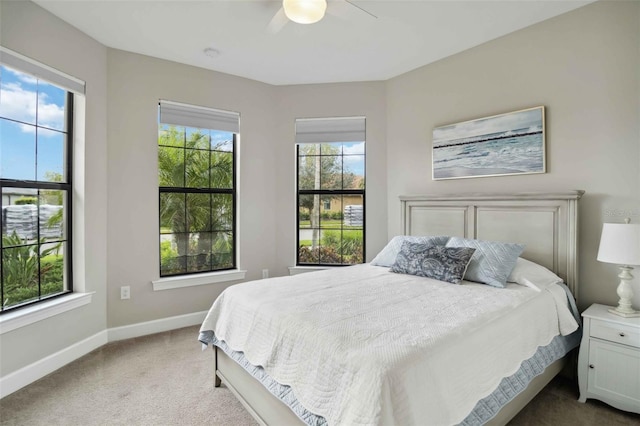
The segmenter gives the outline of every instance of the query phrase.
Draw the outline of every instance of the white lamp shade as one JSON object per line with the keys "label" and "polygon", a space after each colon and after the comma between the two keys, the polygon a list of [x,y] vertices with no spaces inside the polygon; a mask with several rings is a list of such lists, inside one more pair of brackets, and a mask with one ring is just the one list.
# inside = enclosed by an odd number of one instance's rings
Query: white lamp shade
{"label": "white lamp shade", "polygon": [[324,16],[327,6],[326,0],[283,0],[283,7],[285,14],[291,21],[302,24],[311,24],[320,21]]}
{"label": "white lamp shade", "polygon": [[602,262],[618,264],[619,265],[640,265],[640,224],[631,224],[605,223],[603,226],[600,244],[597,259]]}

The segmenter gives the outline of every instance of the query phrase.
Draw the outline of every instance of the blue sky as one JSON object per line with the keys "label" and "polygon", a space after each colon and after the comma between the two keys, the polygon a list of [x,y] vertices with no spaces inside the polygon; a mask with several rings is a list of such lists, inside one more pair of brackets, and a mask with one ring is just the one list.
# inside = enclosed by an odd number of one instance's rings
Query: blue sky
{"label": "blue sky", "polygon": [[65,111],[66,91],[46,82],[4,66],[0,66],[0,177],[22,180],[45,180],[45,172],[64,173],[64,151],[66,136],[63,132],[65,125]]}
{"label": "blue sky", "polygon": [[343,159],[345,168],[357,175],[364,176],[364,167],[365,142],[344,142],[343,145],[343,152],[344,156]]}
{"label": "blue sky", "polygon": [[[330,145],[334,151],[338,155],[342,154],[342,159],[344,167],[342,171],[354,173],[354,174],[360,176],[364,176],[365,162],[365,142],[330,142],[326,143],[303,143],[302,146],[306,146],[310,155],[319,152],[321,145]],[[324,155],[328,155],[326,151],[323,151]]]}

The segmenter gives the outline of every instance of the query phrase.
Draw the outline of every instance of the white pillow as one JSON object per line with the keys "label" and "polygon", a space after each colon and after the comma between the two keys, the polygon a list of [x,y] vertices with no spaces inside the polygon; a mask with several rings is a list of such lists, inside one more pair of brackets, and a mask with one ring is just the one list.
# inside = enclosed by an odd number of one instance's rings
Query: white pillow
{"label": "white pillow", "polygon": [[529,287],[539,291],[544,288],[552,284],[562,283],[563,279],[559,277],[551,271],[543,266],[519,257],[516,262],[516,265],[507,279],[507,281]]}
{"label": "white pillow", "polygon": [[505,287],[508,276],[515,266],[518,258],[525,248],[522,244],[462,238],[453,236],[449,240],[446,245],[448,247],[467,247],[476,249],[465,273],[464,278],[465,280],[483,283],[494,287],[501,288]]}
{"label": "white pillow", "polygon": [[379,266],[390,267],[395,263],[397,256],[401,249],[403,242],[408,241],[412,243],[416,243],[425,244],[430,246],[437,245],[445,245],[450,237],[446,236],[409,236],[402,235],[393,237],[377,256],[371,261],[371,265]]}

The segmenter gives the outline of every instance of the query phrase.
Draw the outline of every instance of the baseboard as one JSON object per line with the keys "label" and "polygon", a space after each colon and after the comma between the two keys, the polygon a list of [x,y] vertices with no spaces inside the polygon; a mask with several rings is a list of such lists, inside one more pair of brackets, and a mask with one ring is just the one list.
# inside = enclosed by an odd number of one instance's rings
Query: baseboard
{"label": "baseboard", "polygon": [[32,383],[109,342],[148,335],[195,325],[201,324],[206,316],[207,311],[182,315],[130,325],[107,329],[22,368],[5,376],[0,378],[0,399]]}
{"label": "baseboard", "polygon": [[148,335],[176,329],[200,324],[204,321],[207,311],[198,312],[166,318],[108,329],[108,340],[109,342]]}
{"label": "baseboard", "polygon": [[107,330],[98,333],[59,351],[3,377],[0,377],[0,399],[22,388],[51,373],[77,359],[102,346],[107,343]]}

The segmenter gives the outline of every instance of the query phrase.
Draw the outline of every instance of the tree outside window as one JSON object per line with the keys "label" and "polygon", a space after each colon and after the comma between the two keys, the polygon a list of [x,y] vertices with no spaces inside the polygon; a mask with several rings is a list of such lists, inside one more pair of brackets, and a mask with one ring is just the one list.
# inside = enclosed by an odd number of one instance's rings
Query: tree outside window
{"label": "tree outside window", "polygon": [[230,132],[160,124],[158,142],[160,241],[160,276],[167,276],[230,269],[235,268],[235,166],[234,149],[237,135]]}
{"label": "tree outside window", "polygon": [[74,94],[62,88],[2,64],[0,68],[0,186],[2,194],[2,229],[0,274],[1,278],[0,292],[1,312],[7,311],[72,291],[71,269],[71,162]]}
{"label": "tree outside window", "polygon": [[297,264],[302,265],[348,265],[364,262],[364,221],[365,181],[364,177],[365,161],[364,142],[332,142],[313,144],[299,144],[297,148],[298,192],[298,251]]}

